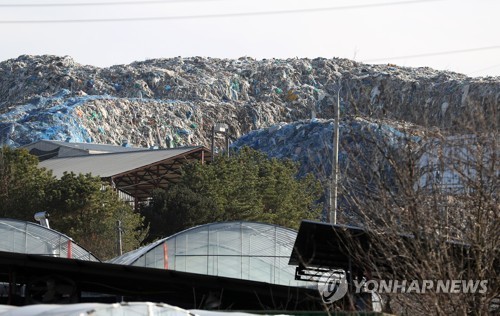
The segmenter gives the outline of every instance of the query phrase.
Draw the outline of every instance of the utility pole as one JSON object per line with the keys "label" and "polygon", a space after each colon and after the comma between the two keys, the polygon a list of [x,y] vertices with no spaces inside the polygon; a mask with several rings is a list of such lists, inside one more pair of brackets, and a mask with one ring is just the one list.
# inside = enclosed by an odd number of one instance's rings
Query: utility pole
{"label": "utility pole", "polygon": [[116,221],[117,227],[117,251],[120,256],[123,254],[122,247],[122,232],[121,221],[119,220]]}
{"label": "utility pole", "polygon": [[338,162],[339,140],[339,131],[340,109],[340,91],[341,87],[340,80],[338,84],[337,97],[337,105],[335,111],[334,139],[333,142],[334,150],[332,164],[332,185],[333,191],[330,195],[330,223],[336,225],[337,223],[337,206],[338,184]]}
{"label": "utility pole", "polygon": [[215,147],[215,125],[212,125],[212,129],[211,142],[211,159],[212,163],[214,161]]}

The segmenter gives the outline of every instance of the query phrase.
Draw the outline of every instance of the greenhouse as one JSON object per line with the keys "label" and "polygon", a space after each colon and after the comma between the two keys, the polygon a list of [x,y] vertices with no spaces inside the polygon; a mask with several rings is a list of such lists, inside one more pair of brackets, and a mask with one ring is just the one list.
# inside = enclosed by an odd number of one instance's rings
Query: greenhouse
{"label": "greenhouse", "polygon": [[35,223],[11,219],[2,218],[0,221],[0,251],[19,253],[42,255],[47,256],[69,258],[92,261],[99,261],[96,257],[73,241],[70,237],[51,229]]}
{"label": "greenhouse", "polygon": [[295,268],[288,264],[297,233],[293,230],[274,225],[259,223],[238,221],[207,224],[188,229],[111,260],[110,263],[148,267],[235,278],[292,286],[303,285],[306,283],[294,280]]}

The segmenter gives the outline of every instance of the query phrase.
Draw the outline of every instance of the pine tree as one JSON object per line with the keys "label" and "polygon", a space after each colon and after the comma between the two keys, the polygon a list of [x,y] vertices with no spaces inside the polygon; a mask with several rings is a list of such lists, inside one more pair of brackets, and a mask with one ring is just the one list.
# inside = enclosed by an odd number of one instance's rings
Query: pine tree
{"label": "pine tree", "polygon": [[320,215],[322,206],[317,203],[321,193],[321,187],[311,174],[302,178],[297,178],[298,165],[288,160],[271,159],[261,152],[248,148],[244,148],[230,157],[222,156],[218,157],[213,163],[204,165],[197,163],[189,165],[183,168],[181,180],[177,183],[170,186],[166,191],[160,190],[156,191],[149,206],[144,208],[143,213],[151,228],[149,240],[167,236],[186,228],[211,222],[240,220],[264,222],[298,229],[301,219],[318,219]]}

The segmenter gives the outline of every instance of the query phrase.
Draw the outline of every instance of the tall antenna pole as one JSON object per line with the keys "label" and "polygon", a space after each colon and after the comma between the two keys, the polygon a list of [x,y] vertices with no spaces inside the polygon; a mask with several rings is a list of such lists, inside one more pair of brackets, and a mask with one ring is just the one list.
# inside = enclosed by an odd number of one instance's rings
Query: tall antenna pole
{"label": "tall antenna pole", "polygon": [[330,223],[336,225],[337,223],[337,206],[338,184],[338,162],[339,140],[339,131],[340,109],[340,98],[339,96],[341,87],[340,80],[338,84],[337,97],[337,104],[335,113],[334,140],[334,151],[332,165],[332,183],[333,191],[330,197],[330,207],[331,205],[330,214]]}

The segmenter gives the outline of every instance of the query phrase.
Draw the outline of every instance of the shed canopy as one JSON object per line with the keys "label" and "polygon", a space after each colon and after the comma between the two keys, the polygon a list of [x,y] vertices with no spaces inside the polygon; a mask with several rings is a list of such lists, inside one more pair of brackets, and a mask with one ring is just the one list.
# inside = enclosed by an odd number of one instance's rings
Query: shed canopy
{"label": "shed canopy", "polygon": [[182,165],[193,162],[198,161],[204,162],[207,158],[210,159],[210,150],[201,146],[195,147],[184,147],[160,150],[146,150],[81,156],[50,159],[40,162],[39,166],[51,170],[56,177],[61,178],[65,172],[72,172],[76,174],[90,174],[101,177],[104,180],[108,181],[119,190],[135,198],[144,199],[151,196],[151,191],[156,188],[166,188],[169,184],[178,181],[180,174],[180,169]]}
{"label": "shed canopy", "polygon": [[[384,252],[380,237],[375,237],[378,232],[357,227],[302,220],[288,264],[297,266],[296,273],[296,279],[308,280],[315,279],[321,272],[337,269],[348,271],[354,275],[362,276],[367,273],[373,276],[382,273],[392,276],[396,273],[387,257],[398,258],[398,264],[407,267],[407,271],[412,271],[414,258],[404,257],[393,249]],[[473,259],[467,254],[469,245],[460,242],[443,240],[448,246],[450,258],[455,258],[460,264],[469,265]],[[398,234],[397,237],[402,241],[402,245],[410,246],[415,243],[420,243],[424,246],[432,246],[433,241],[416,237],[410,234]],[[406,277],[405,275],[397,275],[402,279]]]}

